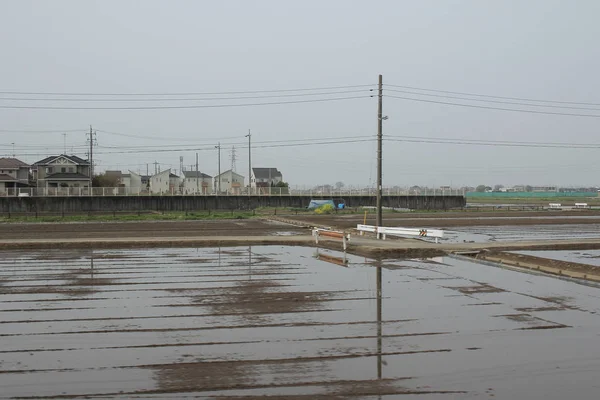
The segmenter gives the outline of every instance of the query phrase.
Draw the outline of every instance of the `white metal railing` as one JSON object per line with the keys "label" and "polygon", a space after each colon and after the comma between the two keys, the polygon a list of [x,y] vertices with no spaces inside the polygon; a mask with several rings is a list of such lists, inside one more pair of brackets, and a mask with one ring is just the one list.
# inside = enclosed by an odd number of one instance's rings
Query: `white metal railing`
{"label": "white metal railing", "polygon": [[[349,196],[375,196],[377,191],[373,188],[316,189],[307,189],[278,187],[264,188],[235,188],[222,191],[218,193],[214,190],[200,189],[200,191],[182,189],[173,187],[167,190],[153,191],[146,188],[110,187],[54,187],[30,187],[20,188],[0,189],[0,197],[36,197],[59,196],[188,196],[213,196],[217,195],[230,196],[286,196],[329,197],[342,199]],[[386,196],[464,196],[464,191],[457,189],[422,189],[418,191],[398,188],[383,188],[382,194]]]}
{"label": "white metal railing", "polygon": [[435,238],[435,242],[438,243],[438,239],[444,237],[444,231],[439,229],[435,229],[421,228],[423,229],[415,228],[389,227],[381,227],[359,224],[357,228],[361,235],[366,232],[376,233],[378,239],[381,237],[385,240],[387,235],[398,236],[415,236],[423,238],[424,237],[431,237]]}

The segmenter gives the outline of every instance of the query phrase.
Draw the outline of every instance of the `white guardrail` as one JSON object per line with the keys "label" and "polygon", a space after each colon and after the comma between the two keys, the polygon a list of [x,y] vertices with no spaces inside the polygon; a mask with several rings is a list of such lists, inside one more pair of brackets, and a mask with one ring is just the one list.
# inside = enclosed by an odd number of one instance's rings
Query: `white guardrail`
{"label": "white guardrail", "polygon": [[341,239],[343,244],[343,250],[347,250],[347,244],[350,240],[350,235],[343,232],[327,229],[315,228],[312,230],[312,234],[315,239],[316,244],[318,245],[320,236],[327,237],[335,239]]}
{"label": "white guardrail", "polygon": [[384,240],[386,239],[386,235],[400,236],[434,237],[437,244],[439,239],[444,237],[444,231],[437,229],[424,229],[412,228],[390,227],[379,227],[368,225],[362,225],[357,225],[357,230],[362,233],[367,232],[376,233],[378,240],[380,237]]}

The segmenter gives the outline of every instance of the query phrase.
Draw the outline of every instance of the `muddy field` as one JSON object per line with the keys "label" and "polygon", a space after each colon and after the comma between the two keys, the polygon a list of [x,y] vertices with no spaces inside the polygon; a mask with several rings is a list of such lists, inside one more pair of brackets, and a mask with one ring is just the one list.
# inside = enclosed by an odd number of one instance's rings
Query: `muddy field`
{"label": "muddy field", "polygon": [[542,276],[534,276],[449,257],[421,260],[388,260],[384,262],[307,248],[274,246],[234,248],[20,252],[0,253],[0,398],[79,398],[89,396],[104,398],[220,398],[393,399],[397,398],[596,399],[600,356],[597,346],[600,323],[599,289]]}
{"label": "muddy field", "polygon": [[[385,226],[419,227],[426,228],[454,228],[476,226],[515,226],[538,225],[571,225],[600,224],[600,214],[588,212],[535,212],[531,213],[525,212],[498,212],[486,213],[470,212],[456,213],[450,212],[448,213],[414,214],[392,213],[383,215],[383,222]],[[285,217],[292,220],[306,221],[311,223],[345,229],[355,228],[357,224],[364,224],[364,215],[352,214],[314,215],[293,216]],[[374,212],[367,215],[366,223],[370,225],[376,224]]]}
{"label": "muddy field", "polygon": [[220,236],[232,236],[241,235],[250,236],[273,235],[291,235],[309,232],[305,229],[287,224],[257,219],[246,219],[242,220],[177,221],[143,222],[61,223],[10,223],[0,224],[0,238],[13,239],[53,239],[129,237],[136,238],[159,237]]}

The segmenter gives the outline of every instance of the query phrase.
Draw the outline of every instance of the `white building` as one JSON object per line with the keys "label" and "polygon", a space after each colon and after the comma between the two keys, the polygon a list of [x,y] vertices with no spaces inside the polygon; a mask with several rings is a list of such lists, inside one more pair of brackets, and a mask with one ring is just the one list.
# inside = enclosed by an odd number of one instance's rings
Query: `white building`
{"label": "white building", "polygon": [[171,193],[170,188],[170,168],[154,175],[150,177],[149,182],[150,180],[150,193],[155,194],[166,194]]}
{"label": "white building", "polygon": [[137,194],[147,189],[147,188],[142,186],[142,184],[141,175],[138,174],[130,170],[129,171],[129,179],[125,180],[124,184],[125,184],[131,194]]}
{"label": "white building", "polygon": [[204,194],[208,194],[212,192],[212,182],[213,178],[210,176],[201,172],[191,171],[183,171],[183,194],[194,194],[199,193]]}
{"label": "white building", "polygon": [[244,176],[236,173],[231,170],[227,170],[214,178],[214,188],[216,193],[240,194],[244,185]]}
{"label": "white building", "polygon": [[169,175],[169,192],[175,194],[180,194],[182,189],[182,181],[180,177],[175,174],[171,173]]}

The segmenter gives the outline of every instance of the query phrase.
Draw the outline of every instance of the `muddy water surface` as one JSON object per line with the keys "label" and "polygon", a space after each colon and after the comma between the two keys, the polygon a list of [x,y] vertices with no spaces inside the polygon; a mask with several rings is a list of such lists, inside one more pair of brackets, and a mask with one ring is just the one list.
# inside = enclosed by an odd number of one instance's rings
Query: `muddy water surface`
{"label": "muddy water surface", "polygon": [[74,398],[92,396],[103,398],[226,398],[271,396],[275,398],[391,398],[597,399],[597,372],[600,368],[599,332],[600,290],[542,276],[534,276],[447,257],[424,260],[371,260],[334,252],[297,247],[252,247],[237,248],[171,249],[0,253],[0,398]]}

